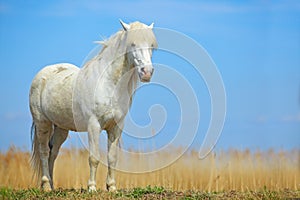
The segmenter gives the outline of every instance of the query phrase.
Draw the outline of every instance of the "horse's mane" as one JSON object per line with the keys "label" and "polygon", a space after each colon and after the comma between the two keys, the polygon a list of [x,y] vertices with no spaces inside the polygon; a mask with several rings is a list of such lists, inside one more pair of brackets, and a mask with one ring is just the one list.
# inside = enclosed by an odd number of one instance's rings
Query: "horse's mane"
{"label": "horse's mane", "polygon": [[[125,31],[123,29],[112,35],[109,39],[96,42],[101,44],[102,48],[100,52],[93,58],[85,64],[84,68],[91,66],[90,63],[95,61],[103,64],[98,67],[104,67],[113,62],[122,56],[125,55],[126,51],[127,44],[135,43],[137,44],[142,43],[146,43],[150,44],[153,48],[157,48],[157,42],[152,30],[144,24],[138,22],[134,22],[130,24],[130,30]],[[133,95],[137,85],[138,76],[137,73],[132,73],[128,83],[128,91],[130,95]],[[120,77],[122,72],[122,68],[118,70],[116,70],[115,77]],[[122,61],[127,62],[126,58]],[[126,63],[122,63],[124,67]],[[126,40],[126,43],[123,41]]]}
{"label": "horse's mane", "polygon": [[[141,43],[145,42],[153,45],[153,48],[157,48],[157,42],[155,37],[153,33],[146,25],[139,22],[134,22],[130,24],[130,29],[126,39],[126,43]],[[104,47],[103,48],[97,56],[99,58],[101,58],[101,56],[106,49],[110,47],[110,48],[117,47],[116,44],[122,40],[125,34],[125,30],[120,30],[109,38],[110,39],[99,41],[96,42],[100,44]]]}

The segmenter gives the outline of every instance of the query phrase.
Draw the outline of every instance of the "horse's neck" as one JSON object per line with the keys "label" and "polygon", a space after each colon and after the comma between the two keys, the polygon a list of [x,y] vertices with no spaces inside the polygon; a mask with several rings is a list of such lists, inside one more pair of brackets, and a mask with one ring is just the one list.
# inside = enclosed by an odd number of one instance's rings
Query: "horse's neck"
{"label": "horse's neck", "polygon": [[125,94],[124,90],[128,91],[128,94],[131,96],[134,91],[137,81],[136,75],[130,66],[129,66],[125,56],[125,52],[122,48],[122,44],[118,43],[114,43],[114,45],[104,47],[105,49],[101,51],[101,53],[93,59],[82,69],[86,75],[85,77],[92,77],[91,82],[95,82],[94,84],[98,83],[99,79],[100,79],[101,84],[109,90],[113,90],[118,97],[125,98],[129,95],[123,95]]}

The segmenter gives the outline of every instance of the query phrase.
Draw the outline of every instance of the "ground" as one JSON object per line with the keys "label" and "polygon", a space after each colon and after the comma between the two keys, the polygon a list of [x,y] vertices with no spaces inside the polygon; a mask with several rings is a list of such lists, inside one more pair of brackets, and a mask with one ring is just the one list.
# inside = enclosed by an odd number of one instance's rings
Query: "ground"
{"label": "ground", "polygon": [[84,189],[74,190],[76,189],[63,189],[59,188],[54,191],[50,192],[44,192],[38,189],[33,188],[29,189],[20,189],[20,190],[5,188],[0,188],[0,199],[46,199],[44,200],[51,199],[152,199],[186,199],[190,200],[195,199],[273,199],[300,199],[300,190],[295,191],[287,189],[284,189],[280,191],[270,191],[265,188],[258,191],[236,192],[238,191],[214,192],[188,191],[174,191],[168,190],[162,187],[155,187],[148,186],[144,188],[136,188],[128,190],[119,190],[115,193],[112,193],[104,191],[98,191],[94,193],[89,193]]}

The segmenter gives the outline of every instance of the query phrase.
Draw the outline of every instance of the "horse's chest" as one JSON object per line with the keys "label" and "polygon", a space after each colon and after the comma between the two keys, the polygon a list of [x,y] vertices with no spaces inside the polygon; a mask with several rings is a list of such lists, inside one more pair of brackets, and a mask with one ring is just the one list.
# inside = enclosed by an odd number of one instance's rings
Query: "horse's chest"
{"label": "horse's chest", "polygon": [[128,110],[121,107],[123,106],[113,100],[109,100],[104,103],[96,103],[96,110],[100,124],[103,129],[108,129],[113,126],[117,123],[124,119],[124,118],[126,115],[127,111],[125,110]]}

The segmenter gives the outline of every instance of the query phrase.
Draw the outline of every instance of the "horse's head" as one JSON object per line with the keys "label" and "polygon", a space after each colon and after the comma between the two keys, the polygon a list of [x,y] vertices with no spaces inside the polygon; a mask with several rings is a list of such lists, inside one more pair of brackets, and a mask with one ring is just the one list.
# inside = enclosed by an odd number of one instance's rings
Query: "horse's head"
{"label": "horse's head", "polygon": [[120,20],[122,26],[125,32],[124,39],[125,40],[127,61],[129,65],[135,67],[139,76],[141,82],[149,82],[152,76],[154,70],[151,59],[152,57],[152,53],[153,49],[157,48],[157,44],[156,39],[153,32],[153,23],[149,26],[139,22],[135,22],[130,24],[125,23]]}

